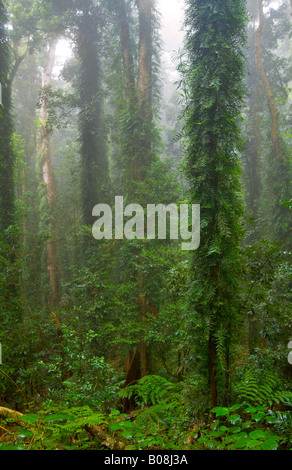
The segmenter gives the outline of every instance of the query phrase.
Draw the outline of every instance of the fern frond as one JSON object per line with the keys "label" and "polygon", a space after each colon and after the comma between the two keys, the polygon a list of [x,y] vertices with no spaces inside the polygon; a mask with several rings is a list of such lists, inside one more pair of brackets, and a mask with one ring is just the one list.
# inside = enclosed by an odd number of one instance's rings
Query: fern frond
{"label": "fern frond", "polygon": [[261,405],[266,404],[271,406],[274,404],[284,404],[290,406],[292,405],[292,392],[283,391],[279,390],[280,382],[278,378],[271,373],[267,374],[261,379],[258,376],[257,372],[253,370],[247,369],[241,381],[237,386],[237,390],[240,400],[248,404],[252,404]]}
{"label": "fern frond", "polygon": [[166,402],[178,401],[180,396],[180,389],[179,385],[171,383],[166,379],[162,377],[153,375],[149,375],[142,378],[134,385],[129,386],[119,392],[120,397],[128,399],[134,397],[140,402],[144,405],[148,405],[152,406]]}

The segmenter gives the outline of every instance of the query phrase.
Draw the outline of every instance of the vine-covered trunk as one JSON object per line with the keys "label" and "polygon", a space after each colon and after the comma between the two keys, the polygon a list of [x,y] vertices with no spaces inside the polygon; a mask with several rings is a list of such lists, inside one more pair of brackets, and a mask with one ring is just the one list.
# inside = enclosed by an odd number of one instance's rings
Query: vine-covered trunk
{"label": "vine-covered trunk", "polygon": [[[145,180],[146,173],[152,161],[152,122],[153,118],[152,107],[152,63],[153,47],[152,40],[153,30],[152,26],[153,0],[138,0],[139,34],[137,70],[137,78],[134,72],[135,68],[127,9],[125,0],[118,0],[115,4],[115,11],[119,29],[120,44],[123,61],[125,94],[130,126],[123,130],[127,136],[125,149],[127,171],[129,180],[134,187],[127,187],[128,197],[139,199],[139,184]],[[125,360],[126,384],[131,383],[146,375],[148,371],[147,360],[147,346],[145,338],[141,337],[137,346]],[[143,273],[143,261],[140,257],[139,266],[136,274],[138,290],[137,308],[142,326],[142,331],[144,331],[147,306],[147,293],[145,293],[145,281]]]}
{"label": "vine-covered trunk", "polygon": [[208,347],[208,369],[209,383],[210,399],[210,403],[212,408],[216,407],[218,403],[218,394],[217,375],[216,371],[217,357],[217,353],[215,335],[212,329],[209,334]]}
{"label": "vine-covered trunk", "polygon": [[119,28],[120,44],[122,54],[123,62],[123,68],[125,83],[125,88],[128,105],[135,96],[135,85],[134,62],[133,55],[132,44],[126,6],[125,0],[116,0],[114,4],[116,16]]}
{"label": "vine-covered trunk", "polygon": [[230,400],[231,338],[238,322],[238,290],[237,281],[239,273],[240,255],[239,245],[242,235],[242,227],[243,203],[241,189],[238,149],[240,145],[240,129],[238,124],[244,96],[243,76],[244,72],[242,49],[245,43],[245,25],[246,13],[244,1],[206,0],[188,0],[186,13],[188,61],[181,67],[185,74],[183,84],[186,94],[185,130],[191,197],[193,203],[201,203],[201,245],[193,254],[192,300],[194,332],[194,348],[200,358],[202,349],[205,348],[205,360],[200,369],[204,377],[208,377],[210,406],[214,406]]}
{"label": "vine-covered trunk", "polygon": [[82,201],[83,223],[87,225],[92,225],[92,211],[95,205],[108,202],[108,189],[109,181],[106,142],[107,137],[103,113],[103,95],[102,84],[101,52],[102,45],[100,38],[98,10],[94,10],[90,0],[82,2],[82,13],[78,22],[77,43],[77,48],[80,64],[78,88],[79,100],[79,134],[81,161],[81,191]]}

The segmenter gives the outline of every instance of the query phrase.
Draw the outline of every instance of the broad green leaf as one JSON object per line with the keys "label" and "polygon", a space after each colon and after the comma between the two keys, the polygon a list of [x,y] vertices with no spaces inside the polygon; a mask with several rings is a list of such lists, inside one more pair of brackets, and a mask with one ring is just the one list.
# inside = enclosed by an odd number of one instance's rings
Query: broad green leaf
{"label": "broad green leaf", "polygon": [[122,427],[121,422],[119,423],[113,423],[109,425],[111,426],[109,426],[111,431],[114,431],[122,429]]}
{"label": "broad green leaf", "polygon": [[125,430],[121,435],[122,435],[122,437],[128,440],[131,440],[133,436],[131,432],[129,430]]}
{"label": "broad green leaf", "polygon": [[257,422],[261,420],[261,419],[265,417],[265,413],[263,412],[259,412],[257,413],[253,415],[252,414],[252,419]]}
{"label": "broad green leaf", "polygon": [[226,426],[222,426],[218,429],[220,429],[220,431],[224,432],[229,430]]}
{"label": "broad green leaf", "polygon": [[216,417],[222,416],[226,416],[229,415],[229,410],[230,412],[229,408],[223,407],[216,407],[212,409],[211,412],[214,412],[216,415]]}
{"label": "broad green leaf", "polygon": [[250,448],[260,447],[262,443],[261,441],[254,439],[248,439],[247,442],[247,447]]}
{"label": "broad green leaf", "polygon": [[273,438],[267,438],[261,445],[261,450],[277,450],[278,448],[278,440],[277,440]]}
{"label": "broad green leaf", "polygon": [[264,439],[266,437],[266,433],[260,430],[257,430],[250,432],[249,437],[253,439]]}
{"label": "broad green leaf", "polygon": [[231,415],[228,417],[228,421],[229,421],[234,425],[242,422],[242,418],[237,414],[233,414],[235,415]]}
{"label": "broad green leaf", "polygon": [[232,412],[236,411],[242,407],[242,405],[240,404],[235,404],[230,408],[230,412]]}

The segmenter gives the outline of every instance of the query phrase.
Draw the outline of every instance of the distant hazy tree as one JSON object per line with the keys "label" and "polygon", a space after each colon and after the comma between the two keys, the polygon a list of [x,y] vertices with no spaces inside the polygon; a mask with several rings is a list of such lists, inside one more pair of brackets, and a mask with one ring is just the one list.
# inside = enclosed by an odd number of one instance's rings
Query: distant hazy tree
{"label": "distant hazy tree", "polygon": [[[269,232],[272,238],[282,244],[287,248],[291,248],[291,217],[288,207],[281,202],[289,199],[291,192],[291,182],[292,178],[291,163],[289,156],[289,150],[283,138],[280,122],[281,121],[279,107],[275,90],[278,84],[275,85],[267,72],[267,58],[263,52],[264,38],[266,43],[271,44],[272,38],[272,34],[267,35],[263,0],[258,0],[257,4],[258,8],[258,16],[259,20],[255,35],[255,46],[258,71],[265,94],[265,99],[267,102],[270,116],[269,129],[268,133],[269,137],[269,141],[265,157],[266,164],[265,179],[265,197],[263,202],[269,208],[265,210],[264,219],[268,221],[269,227]],[[271,53],[271,49],[276,48],[275,43],[270,46],[270,54],[269,61],[274,58],[274,52]],[[274,23],[281,25],[277,16]],[[279,58],[275,60],[275,64],[279,63]],[[290,67],[287,62],[286,68]],[[276,80],[279,80],[279,73]],[[272,14],[270,16],[273,22]],[[279,81],[283,81],[283,77]]]}
{"label": "distant hazy tree", "polygon": [[2,103],[0,109],[0,197],[0,226],[2,230],[12,224],[14,211],[14,160],[11,148],[11,139],[13,131],[13,123],[11,113],[11,95],[10,74],[11,66],[9,50],[9,46],[7,38],[6,19],[6,13],[4,5],[0,0],[0,80],[2,92]]}
{"label": "distant hazy tree", "polygon": [[92,225],[92,212],[94,205],[107,202],[109,185],[108,176],[108,167],[106,147],[107,137],[104,123],[103,106],[104,100],[102,84],[102,68],[101,64],[102,50],[102,13],[100,4],[91,0],[85,0],[78,3],[79,13],[75,20],[77,25],[76,36],[76,43],[80,66],[78,81],[79,105],[80,110],[79,117],[79,135],[81,154],[81,182],[83,217],[83,223]]}

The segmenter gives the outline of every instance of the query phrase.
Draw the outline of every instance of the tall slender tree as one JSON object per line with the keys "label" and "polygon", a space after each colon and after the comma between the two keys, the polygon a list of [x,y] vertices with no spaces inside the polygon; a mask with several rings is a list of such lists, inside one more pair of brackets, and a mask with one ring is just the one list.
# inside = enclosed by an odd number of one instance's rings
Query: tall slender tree
{"label": "tall slender tree", "polygon": [[120,42],[120,47],[123,60],[124,88],[124,94],[126,101],[122,111],[122,119],[121,138],[123,149],[123,164],[126,170],[125,187],[127,194],[132,193],[130,197],[134,197],[138,183],[144,180],[148,169],[153,161],[154,155],[153,149],[155,142],[153,138],[153,89],[155,78],[153,73],[154,45],[154,34],[155,30],[154,19],[154,0],[138,0],[137,5],[138,27],[138,42],[131,35],[131,16],[125,0],[109,2],[115,12]]}
{"label": "tall slender tree", "polygon": [[241,220],[243,211],[238,151],[241,141],[240,137],[239,122],[244,93],[243,81],[244,69],[243,47],[245,43],[245,23],[246,15],[245,0],[188,0],[186,12],[186,23],[187,31],[186,44],[188,56],[185,72],[187,91],[186,123],[185,127],[188,165],[192,201],[201,205],[201,247],[194,252],[193,263],[192,297],[194,314],[195,336],[194,341],[199,350],[204,350],[208,374],[211,406],[216,406],[220,401],[228,399],[230,383],[230,351],[231,343],[236,327],[239,257],[239,245],[242,234]]}
{"label": "tall slender tree", "polygon": [[77,29],[76,36],[76,43],[80,64],[78,81],[79,103],[79,136],[81,152],[81,184],[83,211],[83,223],[92,225],[92,209],[96,204],[108,201],[109,180],[106,146],[107,136],[103,116],[103,101],[101,56],[102,44],[100,12],[101,5],[90,0],[80,2],[79,9],[80,15],[76,16]]}
{"label": "tall slender tree", "polygon": [[[258,0],[257,4],[258,8],[259,22],[255,37],[256,56],[259,75],[263,84],[270,115],[270,140],[271,144],[266,156],[268,170],[266,178],[266,193],[270,195],[265,202],[269,205],[268,218],[270,225],[270,232],[273,239],[282,244],[289,249],[291,248],[291,218],[288,207],[282,204],[281,201],[289,198],[291,194],[291,184],[292,172],[288,149],[281,135],[279,115],[279,111],[276,99],[271,82],[265,69],[263,54],[263,35],[265,27],[265,22],[264,5],[263,0]],[[277,179],[274,178],[277,174]]]}
{"label": "tall slender tree", "polygon": [[246,99],[246,112],[247,116],[245,124],[245,131],[249,138],[246,146],[246,150],[244,156],[244,163],[246,170],[246,202],[248,210],[252,212],[255,223],[258,215],[261,179],[260,176],[260,144],[261,132],[260,120],[261,102],[259,94],[259,90],[261,86],[259,78],[255,50],[255,27],[256,17],[248,24],[248,41],[246,54],[248,58],[246,80],[246,85],[249,93]]}
{"label": "tall slender tree", "polygon": [[[137,200],[141,198],[140,186],[145,180],[147,173],[154,159],[153,120],[153,81],[154,21],[154,0],[138,0],[137,5],[138,27],[138,42],[135,42],[131,36],[130,19],[129,11],[125,0],[109,2],[116,16],[123,65],[124,83],[124,106],[122,112],[121,141],[122,155],[122,161],[124,172],[123,186],[127,199]],[[149,301],[145,284],[145,268],[141,254],[142,246],[138,247],[138,252],[133,247],[127,248],[128,253],[129,266],[131,270],[136,264],[135,275],[137,286],[137,309],[141,324],[140,340],[125,361],[126,383],[131,383],[147,374],[148,370],[147,353],[147,347],[144,328],[147,311],[149,307]],[[137,51],[137,57],[135,61],[135,51]]]}
{"label": "tall slender tree", "polygon": [[42,71],[42,88],[44,92],[40,112],[40,116],[42,124],[41,129],[41,158],[42,176],[46,191],[46,196],[48,207],[50,214],[51,233],[47,243],[47,266],[49,275],[50,293],[50,298],[49,303],[52,308],[56,308],[60,300],[59,283],[60,285],[58,262],[55,220],[54,212],[55,196],[55,186],[52,166],[50,134],[48,130],[49,112],[49,101],[48,92],[51,86],[53,69],[55,61],[56,41],[52,41],[49,46],[45,65]]}
{"label": "tall slender tree", "polygon": [[7,38],[6,25],[6,13],[4,5],[0,0],[0,80],[2,92],[2,96],[0,124],[0,226],[2,230],[9,227],[13,223],[14,215],[14,160],[11,148],[11,139],[13,131],[13,123],[11,113],[12,100],[11,95],[11,88],[9,76],[10,74],[10,69],[9,46]]}

